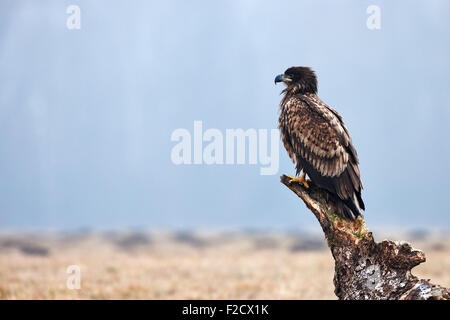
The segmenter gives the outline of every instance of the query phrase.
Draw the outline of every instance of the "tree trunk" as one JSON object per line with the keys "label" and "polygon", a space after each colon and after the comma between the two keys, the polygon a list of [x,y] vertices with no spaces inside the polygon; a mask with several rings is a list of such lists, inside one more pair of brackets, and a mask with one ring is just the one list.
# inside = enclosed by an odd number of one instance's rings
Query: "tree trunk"
{"label": "tree trunk", "polygon": [[372,234],[366,226],[363,217],[358,217],[354,222],[337,215],[337,207],[335,196],[311,183],[308,190],[298,183],[289,183],[290,178],[283,174],[280,181],[300,197],[317,218],[322,228],[335,262],[335,272],[334,277],[335,293],[339,299],[392,299],[409,300],[450,299],[450,290],[433,284],[427,280],[419,279],[411,274],[411,269],[425,261],[425,255],[422,251],[412,248],[409,243],[385,240],[380,243],[375,242]]}

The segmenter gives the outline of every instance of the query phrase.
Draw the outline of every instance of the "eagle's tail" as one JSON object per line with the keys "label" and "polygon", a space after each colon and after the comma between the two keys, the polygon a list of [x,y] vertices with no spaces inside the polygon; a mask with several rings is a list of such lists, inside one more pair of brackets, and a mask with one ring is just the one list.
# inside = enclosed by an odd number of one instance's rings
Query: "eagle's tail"
{"label": "eagle's tail", "polygon": [[339,199],[339,210],[342,216],[352,220],[356,220],[357,217],[361,215],[361,210],[365,210],[365,206],[363,201],[361,197],[361,193],[360,192],[356,192],[354,193],[353,194],[353,199],[344,199],[346,200]]}

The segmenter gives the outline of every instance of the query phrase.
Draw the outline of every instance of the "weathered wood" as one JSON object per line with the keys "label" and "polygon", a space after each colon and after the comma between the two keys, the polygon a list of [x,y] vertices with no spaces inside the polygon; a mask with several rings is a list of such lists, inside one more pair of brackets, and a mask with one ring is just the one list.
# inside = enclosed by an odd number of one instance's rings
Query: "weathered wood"
{"label": "weathered wood", "polygon": [[416,300],[442,299],[450,300],[450,293],[448,289],[432,284],[427,280],[419,279],[411,274],[411,269],[425,261],[425,255],[422,251],[412,248],[409,243],[385,240],[380,243],[376,243],[363,218],[359,216],[354,222],[336,215],[337,209],[336,198],[325,190],[319,188],[311,182],[308,190],[297,182],[289,183],[290,178],[283,174],[280,181],[300,197],[317,218],[321,226],[335,262],[335,273],[334,277],[335,293],[339,299],[393,299]]}

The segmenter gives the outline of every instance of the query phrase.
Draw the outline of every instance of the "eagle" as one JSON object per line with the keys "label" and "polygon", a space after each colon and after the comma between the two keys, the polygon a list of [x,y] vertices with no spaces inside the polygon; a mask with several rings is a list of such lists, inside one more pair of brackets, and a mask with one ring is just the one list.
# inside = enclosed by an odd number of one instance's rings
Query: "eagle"
{"label": "eagle", "polygon": [[[296,166],[296,177],[289,175],[290,183],[297,182],[308,188],[311,181],[316,185],[334,195],[338,205],[338,214],[348,219],[355,220],[365,208],[361,195],[363,187],[358,166],[359,162],[356,150],[353,145],[348,131],[341,117],[336,111],[321,100],[317,94],[317,78],[315,72],[310,67],[291,67],[275,78],[275,84],[282,81],[287,87],[281,92],[283,96],[280,105],[280,113],[278,126],[284,146],[290,158]],[[310,179],[306,179],[306,173]]]}

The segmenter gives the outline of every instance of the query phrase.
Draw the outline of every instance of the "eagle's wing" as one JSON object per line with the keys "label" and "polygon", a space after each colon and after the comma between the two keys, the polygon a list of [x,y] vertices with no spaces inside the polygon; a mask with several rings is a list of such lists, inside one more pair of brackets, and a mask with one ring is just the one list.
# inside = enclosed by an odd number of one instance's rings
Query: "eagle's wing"
{"label": "eagle's wing", "polygon": [[324,178],[328,177],[336,193],[343,199],[348,199],[353,197],[354,192],[359,193],[362,188],[358,166],[358,158],[347,129],[338,113],[328,106],[315,95],[303,95],[301,96],[292,96],[284,105],[284,110],[280,116],[280,127],[284,144],[292,160],[297,162],[297,171],[307,165],[313,167]]}

